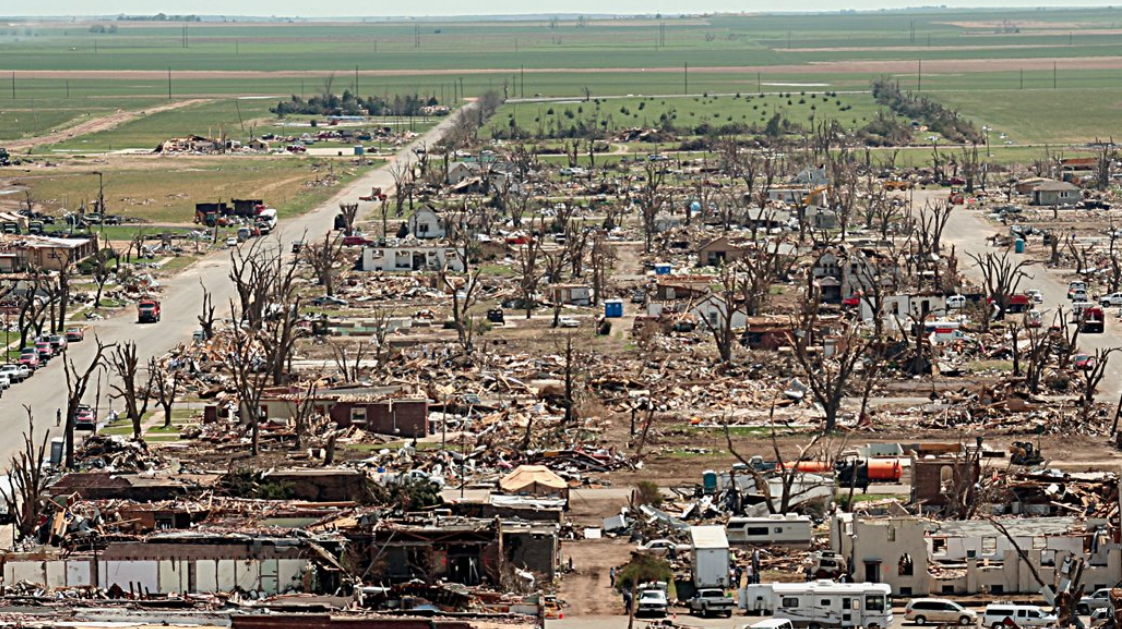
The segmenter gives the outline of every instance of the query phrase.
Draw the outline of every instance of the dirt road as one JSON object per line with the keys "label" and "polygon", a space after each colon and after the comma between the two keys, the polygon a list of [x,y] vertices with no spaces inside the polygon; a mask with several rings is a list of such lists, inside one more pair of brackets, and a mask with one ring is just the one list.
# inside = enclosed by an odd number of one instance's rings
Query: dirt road
{"label": "dirt road", "polygon": [[206,99],[189,99],[170,102],[166,104],[141,110],[119,111],[109,115],[95,118],[55,131],[50,134],[8,142],[5,148],[14,151],[58,143],[73,137],[109,130],[127,122],[137,119],[144,116],[206,102]]}

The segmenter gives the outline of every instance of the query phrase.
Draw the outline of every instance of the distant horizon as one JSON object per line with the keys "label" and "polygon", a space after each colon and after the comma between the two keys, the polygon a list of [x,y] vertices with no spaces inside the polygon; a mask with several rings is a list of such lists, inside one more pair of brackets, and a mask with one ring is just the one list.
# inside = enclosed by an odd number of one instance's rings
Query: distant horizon
{"label": "distant horizon", "polygon": [[[151,7],[151,0],[83,0],[80,12],[65,10],[76,4],[75,0],[41,0],[37,5],[41,11],[36,14],[0,15],[0,19],[27,20],[110,19],[118,16],[193,15],[208,21],[225,19],[270,20],[352,20],[375,19],[380,21],[446,19],[531,19],[550,16],[587,16],[600,19],[649,18],[658,15],[668,18],[721,14],[742,15],[812,15],[854,13],[966,11],[980,12],[1018,10],[1047,12],[1112,9],[1119,8],[1115,0],[1083,1],[1078,6],[1045,5],[1014,0],[989,0],[983,5],[965,0],[950,0],[936,4],[911,4],[880,0],[851,0],[845,7],[829,0],[788,0],[783,11],[753,10],[730,0],[713,0],[710,7],[699,11],[696,4],[682,0],[669,0],[666,7],[653,6],[646,0],[616,0],[614,10],[605,12],[604,3],[596,0],[572,0],[564,5],[564,11],[549,11],[551,5],[530,0],[492,0],[485,11],[465,14],[462,3],[449,0],[429,0],[424,14],[404,15],[396,12],[339,14],[337,5],[326,5],[321,12],[293,0],[169,0],[160,7]],[[220,6],[228,11],[215,11]]]}

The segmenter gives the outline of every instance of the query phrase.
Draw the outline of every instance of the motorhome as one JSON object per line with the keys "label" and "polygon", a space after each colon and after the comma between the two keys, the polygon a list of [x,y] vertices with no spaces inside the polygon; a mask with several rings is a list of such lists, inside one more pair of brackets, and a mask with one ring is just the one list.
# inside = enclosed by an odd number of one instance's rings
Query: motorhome
{"label": "motorhome", "polygon": [[727,538],[731,545],[756,545],[760,546],[773,545],[802,548],[808,548],[812,540],[812,523],[809,517],[802,515],[790,514],[785,515],[775,514],[762,517],[732,517],[726,525]]}
{"label": "motorhome", "polygon": [[743,589],[742,606],[750,613],[770,614],[775,618],[790,620],[795,626],[816,629],[827,627],[858,627],[886,629],[894,622],[890,600],[891,586],[881,583],[838,583],[828,580],[820,580],[803,583],[777,583],[750,585]]}

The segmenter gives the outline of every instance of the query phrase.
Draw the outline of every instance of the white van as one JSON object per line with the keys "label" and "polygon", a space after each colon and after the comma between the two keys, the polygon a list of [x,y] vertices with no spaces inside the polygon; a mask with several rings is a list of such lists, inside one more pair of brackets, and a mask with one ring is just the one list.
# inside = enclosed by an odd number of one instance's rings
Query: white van
{"label": "white van", "polygon": [[787,619],[767,619],[748,625],[743,625],[740,629],[794,629],[793,623]]}
{"label": "white van", "polygon": [[1003,629],[1006,619],[1011,619],[1019,627],[1043,627],[1057,623],[1057,617],[1053,614],[1047,614],[1039,606],[1025,605],[1018,605],[1010,603],[991,603],[985,609],[981,625],[995,629]]}

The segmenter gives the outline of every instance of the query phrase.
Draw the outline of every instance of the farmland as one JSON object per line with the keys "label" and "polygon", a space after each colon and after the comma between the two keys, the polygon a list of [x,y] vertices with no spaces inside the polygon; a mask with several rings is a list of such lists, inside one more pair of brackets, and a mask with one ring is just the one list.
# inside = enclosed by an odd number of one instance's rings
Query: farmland
{"label": "farmland", "polygon": [[[340,186],[372,167],[295,158],[226,158],[183,157],[173,161],[147,158],[121,159],[105,167],[105,195],[108,211],[125,217],[162,224],[190,223],[194,218],[194,203],[240,198],[261,198],[277,209],[281,218],[294,216],[331,197]],[[50,211],[74,210],[84,202],[88,207],[98,192],[98,179],[89,172],[92,168],[79,164],[68,164],[54,171],[10,176],[10,184],[30,190],[37,203]],[[22,195],[11,195],[10,205],[22,201]]]}

